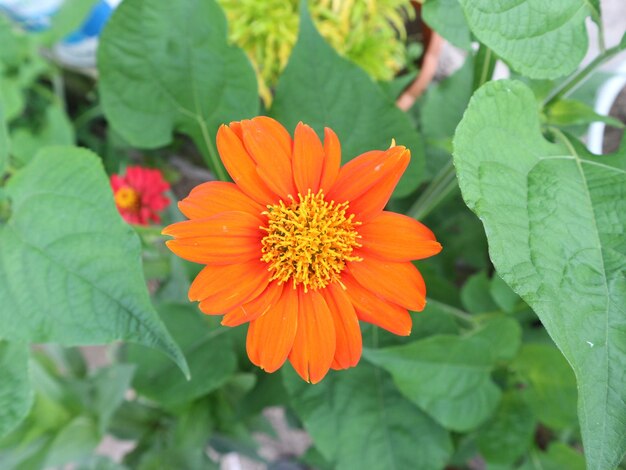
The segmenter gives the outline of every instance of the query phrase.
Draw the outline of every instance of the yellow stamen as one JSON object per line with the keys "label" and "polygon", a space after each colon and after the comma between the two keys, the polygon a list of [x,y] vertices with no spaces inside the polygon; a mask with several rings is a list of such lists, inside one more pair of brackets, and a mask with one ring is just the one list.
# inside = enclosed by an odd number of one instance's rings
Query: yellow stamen
{"label": "yellow stamen", "polygon": [[138,209],[140,200],[139,195],[135,190],[127,186],[119,188],[115,193],[114,198],[117,206],[122,209],[131,210]]}
{"label": "yellow stamen", "polygon": [[262,213],[268,217],[267,227],[260,228],[268,233],[262,240],[262,260],[268,263],[268,270],[273,273],[271,279],[283,283],[291,280],[294,288],[302,283],[305,291],[323,288],[330,283],[339,279],[339,274],[344,270],[346,261],[362,261],[360,257],[352,256],[353,249],[362,246],[357,242],[360,237],[355,228],[361,223],[354,220],[354,215],[346,216],[347,202],[338,204],[333,201],[326,201],[321,190],[315,195],[309,190],[306,196],[298,195],[298,200],[289,195],[290,203],[286,204],[282,201],[274,205],[268,205],[268,210]]}

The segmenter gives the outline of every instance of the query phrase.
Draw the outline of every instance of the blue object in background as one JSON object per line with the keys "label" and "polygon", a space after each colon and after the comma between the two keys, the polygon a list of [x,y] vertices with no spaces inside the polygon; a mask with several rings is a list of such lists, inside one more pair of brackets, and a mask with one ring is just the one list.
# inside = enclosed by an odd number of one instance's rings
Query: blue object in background
{"label": "blue object in background", "polygon": [[[122,0],[99,0],[93,7],[80,27],[52,48],[53,56],[63,65],[81,69],[96,68],[96,53],[99,35],[112,13]],[[35,32],[44,30],[50,27],[51,20],[65,0],[0,0],[0,14],[5,13],[9,18],[17,23],[26,30]]]}
{"label": "blue object in background", "polygon": [[98,36],[111,15],[113,11],[119,2],[101,0],[93,7],[88,17],[79,29],[69,35],[63,42],[71,44],[75,44],[89,38],[93,38]]}
{"label": "blue object in background", "polygon": [[57,60],[64,65],[80,69],[92,69],[96,67],[96,53],[99,35],[113,12],[121,0],[100,0],[92,9],[86,19],[78,29],[72,33],[62,41],[54,46],[53,53]]}

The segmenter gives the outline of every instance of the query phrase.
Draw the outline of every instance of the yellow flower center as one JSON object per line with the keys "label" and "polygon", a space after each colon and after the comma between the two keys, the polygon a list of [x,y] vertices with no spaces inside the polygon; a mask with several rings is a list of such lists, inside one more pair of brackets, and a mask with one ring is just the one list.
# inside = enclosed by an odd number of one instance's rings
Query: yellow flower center
{"label": "yellow flower center", "polygon": [[134,210],[138,209],[140,200],[139,195],[137,191],[127,186],[119,188],[115,193],[114,198],[117,206],[122,209],[129,210]]}
{"label": "yellow flower center", "polygon": [[272,279],[283,283],[291,280],[294,288],[299,284],[303,284],[305,292],[309,289],[319,289],[338,279],[347,261],[358,261],[362,259],[352,255],[353,249],[362,246],[357,242],[360,237],[355,228],[361,223],[354,221],[354,215],[346,216],[347,202],[338,204],[333,201],[326,201],[321,190],[315,196],[310,190],[306,196],[298,195],[298,201],[289,195],[290,204],[281,201],[277,204],[267,206],[268,210],[264,213],[268,218],[268,225],[260,228],[268,233],[262,240],[262,260],[269,264],[268,270],[273,272]]}

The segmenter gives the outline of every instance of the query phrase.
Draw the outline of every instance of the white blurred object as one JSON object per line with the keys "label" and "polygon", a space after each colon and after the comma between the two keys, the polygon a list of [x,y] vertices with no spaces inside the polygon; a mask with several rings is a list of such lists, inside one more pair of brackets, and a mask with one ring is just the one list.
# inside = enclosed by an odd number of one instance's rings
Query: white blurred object
{"label": "white blurred object", "polygon": [[4,12],[13,20],[22,25],[25,29],[33,31],[43,30],[49,27],[51,18],[65,0],[0,0],[0,11]]}
{"label": "white blurred object", "polygon": [[[594,109],[599,115],[608,115],[617,97],[621,91],[626,85],[626,60],[617,69],[614,76],[610,79],[600,88]],[[592,124],[589,128],[587,148],[594,154],[602,154],[603,150],[604,136],[606,124],[602,122],[597,122]]]}

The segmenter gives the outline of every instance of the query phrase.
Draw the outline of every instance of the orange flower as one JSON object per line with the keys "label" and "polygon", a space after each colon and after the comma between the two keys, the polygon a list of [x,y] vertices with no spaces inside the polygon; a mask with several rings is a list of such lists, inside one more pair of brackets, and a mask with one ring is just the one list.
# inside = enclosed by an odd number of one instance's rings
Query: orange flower
{"label": "orange flower", "polygon": [[341,369],[355,366],[361,357],[362,341],[358,320],[372,323],[399,335],[410,335],[412,322],[408,310],[421,311],[425,305],[425,285],[422,277],[411,261],[432,256],[442,250],[432,232],[422,224],[404,215],[382,211],[410,159],[410,152],[403,146],[393,146],[385,151],[371,151],[357,157],[340,168],[341,154],[339,139],[331,129],[325,128],[324,145],[310,127],[301,123],[296,127],[294,140],[278,122],[265,116],[221,126],[217,135],[217,145],[222,161],[235,183],[209,182],[196,187],[178,206],[190,220],[170,225],[162,232],[176,238],[167,242],[168,247],[182,258],[206,265],[194,281],[189,292],[190,301],[200,301],[199,307],[206,314],[225,314],[221,324],[233,327],[248,322],[247,351],[251,361],[268,372],[276,371],[288,358],[302,379],[315,383],[321,380],[330,368]]}

